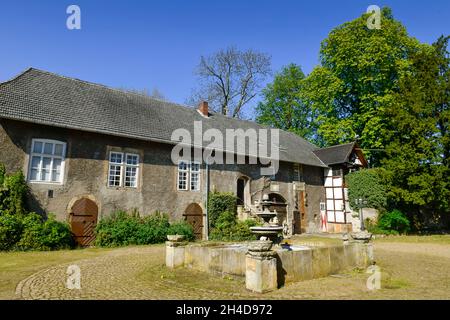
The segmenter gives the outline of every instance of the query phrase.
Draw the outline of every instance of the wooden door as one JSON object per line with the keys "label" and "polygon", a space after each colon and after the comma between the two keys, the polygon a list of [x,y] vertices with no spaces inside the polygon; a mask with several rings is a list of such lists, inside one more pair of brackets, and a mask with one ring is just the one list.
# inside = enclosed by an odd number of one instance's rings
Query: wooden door
{"label": "wooden door", "polygon": [[94,201],[84,198],[77,201],[72,207],[70,215],[70,222],[72,233],[78,245],[85,247],[93,245],[95,240],[95,228],[97,223],[98,213],[98,208]]}
{"label": "wooden door", "polygon": [[301,233],[305,233],[306,231],[307,221],[305,205],[305,191],[300,191],[298,197],[298,202],[299,200],[298,206],[300,215]]}
{"label": "wooden door", "polygon": [[183,216],[184,216],[186,221],[192,226],[194,233],[194,235],[197,240],[201,240],[203,237],[203,210],[198,204],[194,203],[188,206]]}

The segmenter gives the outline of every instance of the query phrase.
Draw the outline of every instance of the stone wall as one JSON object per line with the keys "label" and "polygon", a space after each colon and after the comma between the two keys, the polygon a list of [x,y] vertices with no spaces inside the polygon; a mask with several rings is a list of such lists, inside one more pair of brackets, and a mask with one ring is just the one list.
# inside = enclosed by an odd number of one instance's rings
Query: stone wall
{"label": "stone wall", "polygon": [[[357,267],[362,268],[367,268],[373,261],[372,243],[355,243],[323,247],[313,247],[296,251],[280,250],[275,250],[277,262],[277,276],[279,285],[289,282],[293,282],[325,277],[332,274],[337,274]],[[184,247],[184,265],[178,265],[209,273],[219,275],[228,275],[238,277],[245,277],[245,261],[247,250],[245,244],[241,245],[209,245],[193,244]],[[178,257],[178,260],[183,260]]]}
{"label": "stone wall", "polygon": [[[169,213],[172,220],[180,219],[189,204],[197,203],[203,208],[205,201],[205,167],[202,168],[200,191],[177,191],[177,168],[170,159],[172,145],[111,136],[88,132],[58,128],[10,120],[0,119],[0,162],[5,164],[8,172],[22,170],[27,176],[28,172],[29,154],[33,138],[52,139],[67,143],[64,178],[64,184],[52,184],[30,183],[32,194],[29,203],[31,209],[37,212],[54,212],[59,220],[67,220],[73,203],[78,199],[86,197],[96,202],[99,208],[99,218],[119,209],[129,210],[136,208],[143,214],[148,214],[157,210]],[[259,165],[237,165],[211,165],[210,180],[211,190],[237,192],[237,178],[244,176],[250,179],[251,201],[260,200],[265,186],[267,187],[267,178],[261,177]],[[107,187],[108,160],[110,151],[130,152],[140,154],[140,165],[138,189]],[[319,203],[324,196],[322,184],[323,173],[321,168],[304,166],[304,175],[308,200],[307,207],[308,223],[307,230],[312,233],[319,228]],[[277,186],[277,193],[287,200],[287,223],[292,223],[295,204],[292,180],[294,176],[293,164],[282,162],[275,181],[269,182]],[[49,195],[49,190],[53,191],[53,196]]]}

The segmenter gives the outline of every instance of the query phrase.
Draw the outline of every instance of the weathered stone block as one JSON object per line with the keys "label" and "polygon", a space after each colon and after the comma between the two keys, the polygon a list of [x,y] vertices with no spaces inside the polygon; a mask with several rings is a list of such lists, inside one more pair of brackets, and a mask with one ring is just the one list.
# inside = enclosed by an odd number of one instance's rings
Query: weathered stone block
{"label": "weathered stone block", "polygon": [[337,274],[341,272],[346,269],[346,263],[344,253],[344,247],[342,246],[337,246],[335,247],[330,247],[330,273],[333,274]]}
{"label": "weathered stone block", "polygon": [[185,246],[176,246],[172,244],[167,244],[166,247],[166,266],[170,268],[173,268],[180,267],[184,266],[185,258]]}
{"label": "weathered stone block", "polygon": [[312,250],[302,250],[293,252],[294,272],[294,280],[296,281],[309,280],[313,278],[312,261]]}
{"label": "weathered stone block", "polygon": [[329,248],[317,248],[313,250],[312,251],[312,258],[313,274],[313,278],[317,278],[324,277],[330,274],[331,269],[330,256],[330,252]]}
{"label": "weathered stone block", "polygon": [[259,293],[263,293],[271,291],[277,289],[277,261],[275,257],[257,257],[250,255],[246,255],[246,288],[252,291]]}

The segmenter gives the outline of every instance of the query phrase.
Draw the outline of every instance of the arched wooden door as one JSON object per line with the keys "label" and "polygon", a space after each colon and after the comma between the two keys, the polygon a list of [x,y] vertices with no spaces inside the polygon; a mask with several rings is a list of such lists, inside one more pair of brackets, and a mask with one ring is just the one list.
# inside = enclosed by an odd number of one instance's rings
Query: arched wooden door
{"label": "arched wooden door", "polygon": [[203,236],[203,211],[201,207],[197,204],[195,203],[191,203],[186,209],[184,214],[182,215],[184,216],[186,221],[191,225],[194,231],[195,238],[198,240],[201,240]]}
{"label": "arched wooden door", "polygon": [[93,245],[95,240],[95,233],[94,233],[97,222],[98,214],[98,207],[95,202],[91,200],[86,198],[82,198],[74,203],[71,209],[70,218],[71,230],[77,244],[84,247]]}

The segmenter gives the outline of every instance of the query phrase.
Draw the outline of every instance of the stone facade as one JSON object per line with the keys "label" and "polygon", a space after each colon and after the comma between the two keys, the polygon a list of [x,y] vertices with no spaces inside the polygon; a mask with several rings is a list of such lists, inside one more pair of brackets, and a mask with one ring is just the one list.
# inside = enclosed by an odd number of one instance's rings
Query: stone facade
{"label": "stone facade", "polygon": [[[99,218],[119,209],[127,210],[136,209],[143,214],[150,214],[157,210],[169,213],[172,220],[182,219],[186,208],[193,203],[198,203],[203,209],[206,197],[205,188],[206,177],[205,168],[201,168],[200,191],[177,191],[177,166],[172,163],[171,158],[172,145],[141,140],[118,137],[84,131],[47,126],[12,120],[0,119],[0,162],[5,164],[8,172],[21,170],[28,176],[30,154],[32,139],[51,139],[67,143],[65,159],[64,179],[62,184],[38,183],[30,183],[31,195],[29,200],[31,209],[37,212],[54,212],[58,219],[68,221],[73,204],[79,199],[87,198],[95,202],[99,209]],[[273,180],[261,176],[259,165],[212,165],[210,169],[210,190],[237,192],[237,179],[244,177],[250,182],[248,205],[253,205],[255,201],[261,201],[263,193],[275,193],[284,198],[287,205],[287,213],[285,220],[291,234],[293,229],[293,212],[297,205],[296,192],[294,188],[294,163],[281,162],[278,174]],[[305,185],[306,199],[305,208],[307,221],[306,232],[320,232],[320,220],[319,203],[324,201],[323,168],[303,165],[303,178]],[[138,188],[108,187],[109,151],[128,152],[140,155]]]}

